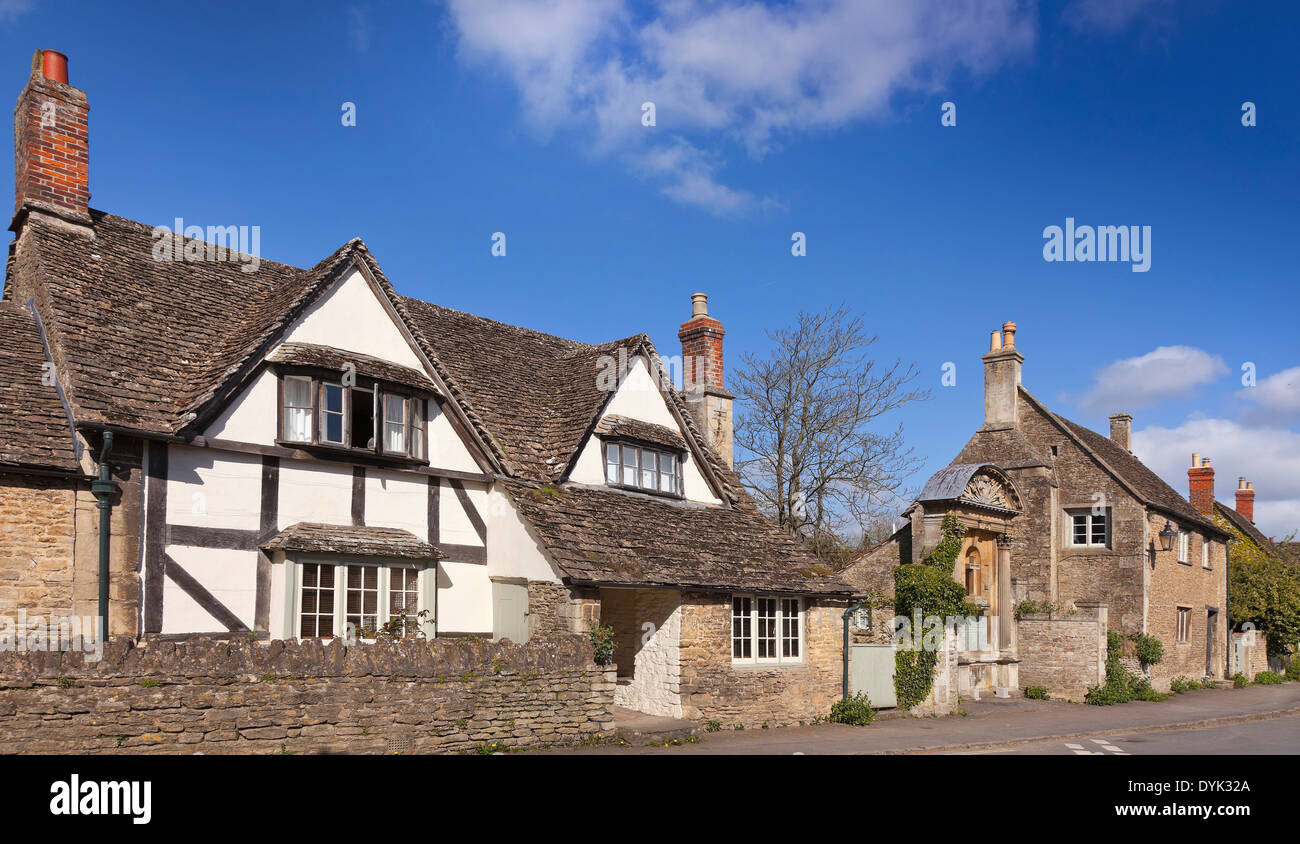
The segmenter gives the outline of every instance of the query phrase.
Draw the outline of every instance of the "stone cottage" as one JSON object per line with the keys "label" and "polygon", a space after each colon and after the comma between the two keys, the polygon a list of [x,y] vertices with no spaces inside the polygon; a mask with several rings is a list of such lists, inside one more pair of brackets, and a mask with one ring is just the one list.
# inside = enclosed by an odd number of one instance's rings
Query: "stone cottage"
{"label": "stone cottage", "polygon": [[721,325],[699,293],[681,330],[683,387],[678,390],[645,334],[594,345],[507,325],[398,294],[365,244],[354,238],[308,269],[269,261],[236,248],[234,226],[168,231],[90,208],[87,95],[68,83],[66,57],[39,50],[15,112],[16,200],[0,323],[0,615],[106,617],[110,635],[184,637],[201,634],[278,639],[394,634],[526,640],[556,631],[585,632],[597,619],[614,628],[619,680],[616,703],[649,713],[744,723],[807,719],[827,712],[841,681],[840,616],[852,590],[764,518],[732,472],[732,396],[724,389]]}
{"label": "stone cottage", "polygon": [[1023,355],[1015,345],[1016,325],[1010,322],[991,334],[990,350],[983,356],[985,421],[951,463],[930,478],[917,500],[905,511],[906,525],[843,573],[860,589],[892,594],[892,569],[901,562],[917,562],[939,542],[944,514],[953,513],[967,531],[952,575],[981,609],[980,635],[968,637],[959,655],[958,688],[1010,695],[1029,685],[1044,685],[1056,696],[1077,699],[1102,679],[1107,630],[1149,634],[1163,642],[1164,661],[1151,669],[1152,684],[1166,689],[1175,675],[1225,677],[1228,640],[1226,535],[1207,510],[1199,510],[1146,467],[1130,450],[1132,415],[1112,414],[1109,438],[1054,413],[1022,385]]}

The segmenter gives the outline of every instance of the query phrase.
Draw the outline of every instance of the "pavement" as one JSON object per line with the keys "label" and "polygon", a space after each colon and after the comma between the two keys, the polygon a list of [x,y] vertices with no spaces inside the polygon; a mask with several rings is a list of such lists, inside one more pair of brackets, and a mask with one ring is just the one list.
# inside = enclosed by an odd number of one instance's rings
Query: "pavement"
{"label": "pavement", "polygon": [[[860,727],[831,724],[709,733],[697,732],[699,742],[666,747],[652,747],[630,740],[627,745],[547,750],[573,754],[727,754],[750,755],[783,754],[885,754],[987,751],[1004,752],[1007,748],[1041,742],[1078,743],[1090,751],[1101,747],[1087,747],[1073,739],[1082,738],[1091,746],[1094,738],[1112,736],[1118,741],[1156,731],[1219,727],[1300,715],[1300,682],[1273,686],[1253,686],[1240,689],[1208,689],[1184,693],[1160,702],[1132,702],[1108,707],[1021,699],[988,699],[962,702],[961,714],[942,717],[896,717]],[[1300,753],[1300,746],[1292,745],[1283,752]],[[1250,752],[1225,748],[1232,753]]]}
{"label": "pavement", "polygon": [[[1246,756],[1293,755],[1300,751],[1300,714],[1210,727],[1184,727],[1165,730],[1112,734],[1101,737],[1080,737],[1073,740],[1053,739],[979,750],[942,751],[947,754],[971,754],[1110,756],[1176,755],[1229,755]],[[1246,764],[1242,771],[1249,771],[1253,766]]]}

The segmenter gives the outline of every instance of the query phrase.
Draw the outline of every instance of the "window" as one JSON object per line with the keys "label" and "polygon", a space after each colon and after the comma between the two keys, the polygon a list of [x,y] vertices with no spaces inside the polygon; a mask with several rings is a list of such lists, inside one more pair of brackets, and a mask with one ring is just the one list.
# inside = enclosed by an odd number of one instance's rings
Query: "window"
{"label": "window", "polygon": [[1109,539],[1109,507],[1102,513],[1086,512],[1070,513],[1070,545],[1078,547],[1107,547]]}
{"label": "window", "polygon": [[423,619],[418,616],[423,609],[422,586],[427,569],[419,565],[374,563],[337,563],[325,561],[300,563],[300,577],[297,630],[301,638],[330,638],[340,634],[369,638],[390,622],[397,622],[395,633],[408,637],[418,636]]}
{"label": "window", "polygon": [[284,378],[283,391],[282,439],[295,442],[310,442],[312,438],[311,432],[312,418],[312,379],[304,377],[291,376]]}
{"label": "window", "polygon": [[411,425],[410,456],[423,460],[426,456],[426,436],[425,403],[422,399],[411,398]]}
{"label": "window", "polygon": [[1201,546],[1201,563],[1203,568],[1208,569],[1210,568],[1210,561],[1209,554],[1210,544],[1207,538],[1202,537]]}
{"label": "window", "polygon": [[344,445],[344,388],[339,384],[322,383],[320,398],[320,427],[319,438],[321,442]]}
{"label": "window", "polygon": [[406,444],[407,419],[406,417],[407,403],[405,397],[388,394],[384,394],[384,451],[392,453],[406,453]]}
{"label": "window", "polygon": [[679,455],[675,452],[635,445],[627,443],[607,442],[605,448],[606,479],[608,483],[677,495],[682,494],[681,476]]}
{"label": "window", "polygon": [[1179,531],[1177,547],[1177,561],[1184,563],[1189,563],[1189,540],[1190,534],[1185,531]]}
{"label": "window", "polygon": [[423,461],[427,459],[426,399],[395,393],[384,393],[375,385],[360,387],[316,379],[303,375],[284,375],[282,385],[280,439],[287,443],[322,445],[410,458]]}
{"label": "window", "polygon": [[1176,641],[1179,643],[1186,643],[1190,641],[1190,620],[1191,612],[1190,608],[1182,607],[1177,607],[1177,616]]}
{"label": "window", "polygon": [[733,663],[776,664],[802,662],[802,599],[773,596],[733,596],[732,613],[732,643]]}

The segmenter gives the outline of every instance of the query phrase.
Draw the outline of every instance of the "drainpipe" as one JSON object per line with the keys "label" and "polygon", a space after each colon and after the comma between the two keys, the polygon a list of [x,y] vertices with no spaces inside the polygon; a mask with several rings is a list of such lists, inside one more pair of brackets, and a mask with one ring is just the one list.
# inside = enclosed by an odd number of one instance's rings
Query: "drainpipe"
{"label": "drainpipe", "polygon": [[843,644],[842,699],[849,700],[849,668],[850,646],[850,622],[854,613],[868,601],[863,600],[852,604],[842,613],[843,625]]}
{"label": "drainpipe", "polygon": [[99,537],[99,585],[98,606],[100,643],[107,642],[108,634],[109,588],[109,547],[111,508],[111,496],[119,490],[117,484],[111,480],[111,468],[109,459],[113,446],[113,431],[104,431],[103,442],[99,458],[98,478],[91,483],[91,490],[97,499],[97,506],[100,512]]}

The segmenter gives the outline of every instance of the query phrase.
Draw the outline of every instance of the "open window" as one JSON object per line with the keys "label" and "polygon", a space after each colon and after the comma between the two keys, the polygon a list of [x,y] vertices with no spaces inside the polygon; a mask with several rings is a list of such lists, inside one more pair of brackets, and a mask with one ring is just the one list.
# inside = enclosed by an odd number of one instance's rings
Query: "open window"
{"label": "open window", "polygon": [[279,430],[279,440],[288,445],[366,452],[387,457],[420,461],[427,460],[427,398],[374,381],[351,385],[327,376],[296,374],[282,375]]}

